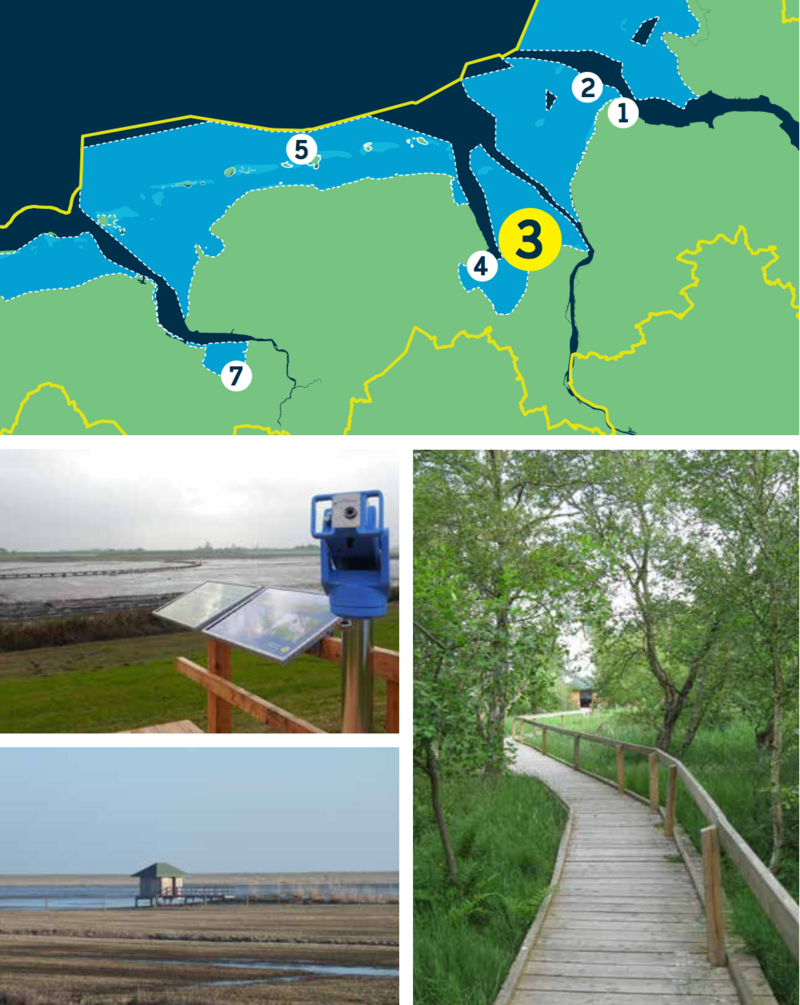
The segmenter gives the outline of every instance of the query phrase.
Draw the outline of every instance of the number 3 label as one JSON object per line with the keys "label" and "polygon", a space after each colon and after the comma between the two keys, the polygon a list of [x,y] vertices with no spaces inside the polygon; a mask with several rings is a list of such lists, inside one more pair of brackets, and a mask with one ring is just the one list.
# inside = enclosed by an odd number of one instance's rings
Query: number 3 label
{"label": "number 3 label", "polygon": [[243,361],[231,361],[223,367],[221,374],[222,384],[231,391],[241,391],[245,389],[250,385],[252,378],[252,372],[250,367]]}
{"label": "number 3 label", "polygon": [[286,147],[287,155],[292,162],[299,165],[311,163],[317,155],[317,145],[315,140],[310,136],[306,134],[298,134],[291,137]]}
{"label": "number 3 label", "polygon": [[559,225],[551,215],[541,209],[520,209],[509,216],[503,223],[500,229],[498,243],[503,256],[509,264],[520,270],[532,271],[543,269],[553,262],[561,250],[562,239]]}

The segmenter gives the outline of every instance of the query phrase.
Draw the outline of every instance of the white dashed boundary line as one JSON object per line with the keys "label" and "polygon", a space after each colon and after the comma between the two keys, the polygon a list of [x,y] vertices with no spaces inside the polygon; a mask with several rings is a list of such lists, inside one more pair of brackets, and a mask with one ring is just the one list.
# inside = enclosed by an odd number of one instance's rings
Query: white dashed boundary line
{"label": "white dashed boundary line", "polygon": [[[490,110],[486,108],[482,105],[476,100],[469,96],[465,89],[468,99],[487,112],[487,114],[491,115],[494,121],[494,144],[497,149],[500,150],[498,146],[497,127],[497,117]],[[506,173],[510,174],[489,152],[485,150],[482,144],[477,145],[483,150],[487,157],[495,163],[502,170]],[[529,177],[534,178],[527,171],[518,164],[505,152],[504,155],[512,164]],[[537,179],[535,179],[538,183],[547,193],[556,205],[558,205],[557,201],[550,191],[542,182]],[[578,248],[573,245],[569,244],[562,245],[566,247],[571,247],[575,250],[579,251],[580,253],[584,253],[588,252],[588,248]],[[491,220],[491,212],[490,215],[490,223],[492,226],[496,241],[497,241],[497,235],[495,231],[494,225]],[[478,184],[481,189],[483,193],[484,190],[479,181],[477,175],[473,172],[474,177],[475,177]],[[572,208],[576,218],[576,219],[580,219],[575,208],[573,203]],[[539,192],[534,188],[536,187],[531,186],[539,197],[540,199],[542,198]],[[577,230],[567,216],[565,218],[570,224],[577,231]],[[470,154],[470,171],[471,169],[471,155],[474,150],[479,147],[474,147]],[[484,191],[484,193],[484,198],[487,204],[487,212],[488,210],[488,200],[486,195]],[[523,181],[523,184],[529,184],[520,179],[517,180]],[[571,194],[571,189],[570,192],[570,200],[572,203]],[[550,208],[555,208],[554,206]],[[558,210],[555,211],[559,212]],[[573,174],[574,177],[574,171]],[[545,202],[547,201],[543,200]]]}
{"label": "white dashed boundary line", "polygon": [[3,303],[10,303],[25,296],[44,292],[61,291],[66,291],[78,289],[90,283],[102,278],[106,278],[110,276],[122,276],[125,278],[135,278],[135,275],[128,270],[121,270],[117,272],[108,273],[93,277],[73,286],[65,287],[45,287],[34,290],[29,290],[11,297],[6,298],[0,297]]}

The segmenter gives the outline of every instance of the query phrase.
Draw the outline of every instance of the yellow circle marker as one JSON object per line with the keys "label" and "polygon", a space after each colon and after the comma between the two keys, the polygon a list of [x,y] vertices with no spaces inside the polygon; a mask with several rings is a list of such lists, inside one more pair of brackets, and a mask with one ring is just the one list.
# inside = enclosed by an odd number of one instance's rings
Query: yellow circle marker
{"label": "yellow circle marker", "polygon": [[560,252],[562,243],[561,231],[555,219],[543,210],[530,208],[518,210],[507,217],[500,228],[499,237],[499,245],[501,253],[508,263],[516,268],[527,271],[543,269],[552,263]]}

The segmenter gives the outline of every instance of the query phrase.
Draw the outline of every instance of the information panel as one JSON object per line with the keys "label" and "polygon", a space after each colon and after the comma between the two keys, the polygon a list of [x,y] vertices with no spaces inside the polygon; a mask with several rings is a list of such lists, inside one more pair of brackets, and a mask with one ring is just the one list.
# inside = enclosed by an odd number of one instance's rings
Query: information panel
{"label": "information panel", "polygon": [[215,582],[207,582],[153,612],[158,616],[174,623],[193,629],[199,629],[223,615],[249,597],[258,592],[259,587]]}
{"label": "information panel", "polygon": [[286,664],[307,650],[335,627],[339,619],[331,613],[328,599],[326,595],[271,588],[266,588],[238,607],[205,627],[204,632],[212,637],[251,651],[282,664]]}

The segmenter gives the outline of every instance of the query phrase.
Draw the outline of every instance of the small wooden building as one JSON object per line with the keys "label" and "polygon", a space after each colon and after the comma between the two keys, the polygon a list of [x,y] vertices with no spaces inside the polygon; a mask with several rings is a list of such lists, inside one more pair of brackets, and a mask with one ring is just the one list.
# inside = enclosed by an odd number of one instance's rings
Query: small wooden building
{"label": "small wooden building", "polygon": [[568,686],[571,691],[571,700],[573,707],[580,709],[591,709],[593,700],[593,687],[592,682],[583,678],[575,677],[569,682]]}
{"label": "small wooden building", "polygon": [[136,907],[140,900],[148,900],[152,906],[164,901],[172,901],[177,898],[181,898],[183,894],[183,880],[186,875],[183,871],[167,863],[156,862],[132,875],[132,878],[139,878],[139,892],[136,898]]}

